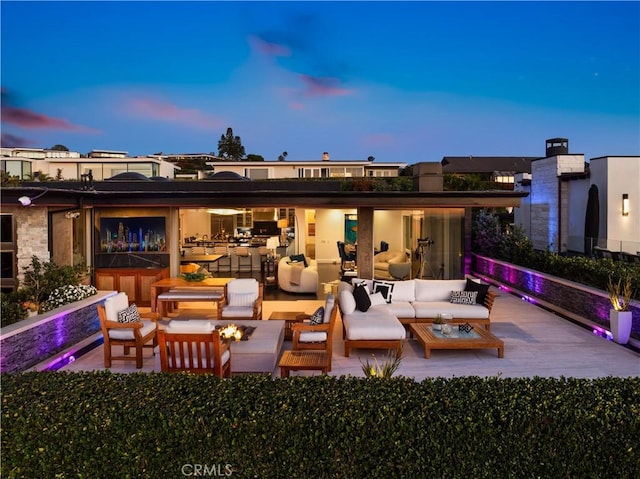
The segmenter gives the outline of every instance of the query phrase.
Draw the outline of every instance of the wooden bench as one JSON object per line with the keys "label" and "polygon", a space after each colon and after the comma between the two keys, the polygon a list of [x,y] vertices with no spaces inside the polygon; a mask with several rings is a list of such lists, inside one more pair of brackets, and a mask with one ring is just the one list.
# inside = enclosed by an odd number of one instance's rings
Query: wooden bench
{"label": "wooden bench", "polygon": [[[158,309],[161,317],[165,317],[167,312],[172,312],[178,302],[202,302],[206,301],[217,302],[222,298],[223,294],[222,290],[210,288],[196,288],[192,289],[184,288],[185,289],[176,288],[160,294],[157,297]],[[165,307],[165,303],[169,303],[168,307]]]}

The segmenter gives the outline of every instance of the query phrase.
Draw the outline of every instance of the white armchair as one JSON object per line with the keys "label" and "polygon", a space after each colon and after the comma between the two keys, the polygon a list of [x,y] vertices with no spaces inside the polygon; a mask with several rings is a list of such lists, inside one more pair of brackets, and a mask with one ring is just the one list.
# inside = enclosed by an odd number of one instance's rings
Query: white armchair
{"label": "white armchair", "polygon": [[241,279],[233,279],[226,284],[223,297],[217,303],[217,318],[220,320],[226,319],[237,320],[241,319],[256,320],[262,319],[263,284],[252,278],[245,278]]}
{"label": "white armchair", "polygon": [[318,289],[319,279],[316,260],[306,258],[308,266],[305,267],[301,262],[296,263],[292,263],[290,256],[285,256],[280,261],[278,265],[278,284],[281,290],[296,293],[316,293]]}
{"label": "white armchair", "polygon": [[[104,303],[97,306],[102,331],[104,339],[104,368],[110,368],[113,359],[130,360],[135,360],[137,369],[143,367],[143,357],[142,352],[144,347],[155,348],[157,343],[155,315],[149,319],[141,319],[139,314],[134,318],[121,319],[119,313],[127,312],[129,305],[128,296],[123,292],[107,298]],[[124,349],[124,354],[120,356],[112,355],[112,349],[113,345],[121,345]],[[135,356],[129,356],[130,348],[135,348]]]}

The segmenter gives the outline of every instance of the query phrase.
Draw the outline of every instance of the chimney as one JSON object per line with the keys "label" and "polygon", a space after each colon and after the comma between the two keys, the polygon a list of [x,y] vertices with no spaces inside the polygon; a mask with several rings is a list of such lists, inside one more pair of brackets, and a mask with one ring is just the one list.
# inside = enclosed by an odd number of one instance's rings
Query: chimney
{"label": "chimney", "polygon": [[559,155],[564,155],[568,154],[568,139],[564,138],[554,138],[546,140],[546,156],[547,158]]}
{"label": "chimney", "polygon": [[324,161],[328,161],[330,160],[329,153],[327,152],[323,152],[322,156],[322,160]]}

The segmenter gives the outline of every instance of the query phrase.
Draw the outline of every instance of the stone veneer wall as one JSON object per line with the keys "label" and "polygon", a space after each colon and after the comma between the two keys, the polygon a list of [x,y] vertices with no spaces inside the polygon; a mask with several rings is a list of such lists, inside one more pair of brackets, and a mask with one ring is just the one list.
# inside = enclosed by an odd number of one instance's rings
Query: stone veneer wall
{"label": "stone veneer wall", "polygon": [[24,371],[48,359],[77,344],[81,341],[100,331],[100,323],[97,311],[96,304],[102,303],[108,297],[117,293],[102,291],[91,297],[21,321],[0,329],[0,372],[4,373]]}
{"label": "stone veneer wall", "polygon": [[[473,274],[491,279],[514,289],[541,302],[545,302],[571,314],[585,319],[589,322],[609,329],[609,312],[611,305],[607,292],[577,283],[489,258],[473,254],[474,259]],[[640,340],[640,303],[634,301],[631,307],[632,313],[632,337]]]}
{"label": "stone veneer wall", "polygon": [[17,279],[21,282],[24,278],[23,269],[29,267],[33,256],[38,257],[42,262],[46,262],[50,261],[50,253],[48,247],[48,217],[46,208],[36,207],[3,208],[3,213],[12,213],[15,217],[17,253]]}

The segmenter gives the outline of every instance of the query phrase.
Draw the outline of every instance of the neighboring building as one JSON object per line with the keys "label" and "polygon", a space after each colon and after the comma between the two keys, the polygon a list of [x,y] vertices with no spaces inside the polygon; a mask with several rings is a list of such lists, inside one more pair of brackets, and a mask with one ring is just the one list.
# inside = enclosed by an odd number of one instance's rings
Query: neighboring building
{"label": "neighboring building", "polygon": [[120,173],[129,172],[139,173],[147,177],[157,177],[174,178],[177,166],[160,158],[150,157],[128,157],[128,152],[103,150],[93,150],[84,156],[77,152],[42,149],[10,148],[0,148],[0,168],[10,174],[24,180],[42,173],[54,178],[59,177],[65,180],[79,180],[90,172],[95,180],[110,178]]}
{"label": "neighboring building", "polygon": [[[609,156],[591,159],[589,163],[585,163],[584,154],[570,154],[567,139],[547,140],[547,156],[533,161],[530,175],[522,174],[517,176],[516,190],[530,193],[515,211],[515,223],[522,227],[536,249],[561,253],[574,252],[590,254],[595,246],[611,251],[635,254],[640,250],[640,157],[628,156]],[[587,206],[591,185],[596,186],[599,213],[595,224],[593,218],[587,219]],[[597,233],[591,236],[585,228],[587,222],[595,225]],[[623,197],[628,205],[628,214],[623,214]]]}
{"label": "neighboring building", "polygon": [[504,157],[482,156],[445,156],[441,162],[443,173],[459,176],[464,176],[472,174],[479,175],[483,181],[495,183],[499,187],[509,189],[514,189],[514,178],[516,174],[525,173],[531,173],[531,162],[539,157]]}
{"label": "neighboring building", "polygon": [[394,177],[399,176],[400,171],[408,165],[403,162],[377,162],[365,160],[330,160],[328,153],[324,153],[322,161],[312,160],[258,161],[208,161],[207,165],[213,167],[213,174],[225,171],[230,171],[253,180],[295,178],[341,178],[364,177]]}

